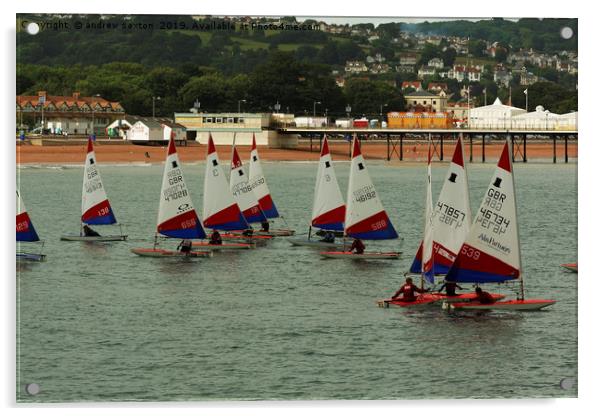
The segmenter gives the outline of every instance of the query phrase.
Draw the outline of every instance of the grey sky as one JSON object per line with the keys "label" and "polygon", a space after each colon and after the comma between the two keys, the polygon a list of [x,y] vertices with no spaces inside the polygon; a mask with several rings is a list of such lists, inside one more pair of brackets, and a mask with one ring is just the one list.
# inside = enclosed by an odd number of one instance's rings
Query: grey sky
{"label": "grey sky", "polygon": [[[318,20],[331,24],[345,24],[372,23],[376,25],[383,23],[399,22],[410,23],[420,23],[426,21],[432,22],[439,21],[462,20],[476,21],[480,20],[491,19],[489,18],[482,18],[466,17],[468,18],[456,17],[445,18],[439,17],[353,17],[349,16],[345,17],[341,16],[332,17],[312,16],[297,16],[297,21],[302,21],[308,18],[312,18]],[[517,20],[513,18],[508,18],[508,20]]]}

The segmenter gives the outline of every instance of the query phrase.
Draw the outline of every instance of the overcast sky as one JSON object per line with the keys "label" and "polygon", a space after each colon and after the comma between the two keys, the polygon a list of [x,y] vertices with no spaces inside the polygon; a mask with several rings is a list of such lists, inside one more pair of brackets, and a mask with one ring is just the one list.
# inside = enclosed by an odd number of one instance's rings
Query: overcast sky
{"label": "overcast sky", "polygon": [[[341,16],[333,17],[311,16],[297,16],[297,21],[302,21],[308,18],[312,18],[318,20],[331,24],[344,24],[373,23],[375,26],[382,23],[400,22],[409,23],[420,23],[426,21],[432,22],[439,21],[462,20],[477,21],[491,18],[477,18],[471,17],[467,18],[455,17],[448,18],[428,17],[339,17]],[[515,20],[517,19],[508,18],[508,20]]]}

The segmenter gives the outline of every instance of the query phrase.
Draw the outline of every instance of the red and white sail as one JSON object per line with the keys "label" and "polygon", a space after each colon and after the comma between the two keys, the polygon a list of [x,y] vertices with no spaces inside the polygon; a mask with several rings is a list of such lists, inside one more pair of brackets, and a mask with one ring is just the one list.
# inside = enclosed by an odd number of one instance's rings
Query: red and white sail
{"label": "red and white sail", "polygon": [[231,192],[224,172],[219,162],[218,155],[212,137],[209,135],[206,163],[206,168],[204,180],[203,207],[203,224],[206,228],[221,230],[238,230],[250,228],[242,213]]}
{"label": "red and white sail", "polygon": [[381,202],[374,185],[369,175],[364,159],[362,155],[357,137],[354,135],[353,144],[353,150],[350,171],[347,199],[345,221],[345,234],[352,237],[356,238],[372,240],[387,239],[393,239],[399,237],[387,215]]}
{"label": "red and white sail", "polygon": [[252,144],[249,167],[249,184],[253,190],[257,198],[262,211],[267,218],[278,218],[279,214],[276,206],[272,199],[265,176],[263,171],[256,144],[255,134],[253,134]]}
{"label": "red and white sail", "polygon": [[521,264],[513,171],[510,151],[508,142],[506,142],[498,164],[481,204],[475,220],[446,279],[450,281],[480,283],[501,282],[520,278]]}
{"label": "red and white sail", "polygon": [[230,178],[230,189],[234,198],[248,223],[261,222],[266,221],[267,219],[260,207],[258,200],[252,188],[249,184],[248,178],[245,171],[235,145],[232,146],[232,156]]}
{"label": "red and white sail", "polygon": [[339,187],[329,149],[326,134],[323,139],[321,152],[314,191],[314,199],[312,213],[312,226],[318,228],[328,230],[343,230],[345,218],[345,203]]}
{"label": "red and white sail", "polygon": [[[472,221],[469,196],[467,175],[464,160],[462,139],[459,138],[440,193],[434,208],[434,274],[447,274],[468,234]],[[413,263],[410,269],[411,273],[420,273],[422,260],[422,243],[419,247]]]}
{"label": "red and white sail", "polygon": [[87,153],[84,166],[82,193],[82,215],[81,219],[82,223],[94,225],[111,224],[117,223],[113,212],[104,188],[97,165],[92,139],[88,138]]}
{"label": "red and white sail", "polygon": [[39,241],[39,237],[28,214],[24,203],[20,195],[19,191],[16,191],[16,200],[17,204],[16,209],[16,241],[29,241],[27,242]]}
{"label": "red and white sail", "polygon": [[174,238],[191,239],[201,239],[206,237],[193,205],[191,197],[186,185],[173,138],[170,138],[164,170],[157,223],[157,232],[166,236]]}
{"label": "red and white sail", "polygon": [[434,235],[433,212],[432,197],[431,174],[431,143],[429,139],[429,147],[427,167],[427,181],[425,207],[425,221],[423,239],[423,246],[421,270],[423,278],[431,284],[434,284],[434,257],[433,253]]}

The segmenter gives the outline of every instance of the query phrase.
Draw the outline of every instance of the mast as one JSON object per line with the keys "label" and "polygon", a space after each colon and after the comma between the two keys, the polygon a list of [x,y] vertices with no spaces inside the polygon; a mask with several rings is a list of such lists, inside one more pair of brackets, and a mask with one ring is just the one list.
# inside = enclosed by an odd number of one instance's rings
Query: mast
{"label": "mast", "polygon": [[[524,282],[523,278],[522,269],[522,254],[520,242],[520,236],[518,216],[517,203],[517,198],[515,182],[514,175],[514,167],[512,161],[512,157],[510,157],[510,164],[512,171],[511,177],[514,195],[514,208],[516,215],[516,228],[518,244],[519,279],[520,289],[519,300],[524,300],[525,296]],[[510,135],[508,134],[506,139],[508,144],[510,139]]]}

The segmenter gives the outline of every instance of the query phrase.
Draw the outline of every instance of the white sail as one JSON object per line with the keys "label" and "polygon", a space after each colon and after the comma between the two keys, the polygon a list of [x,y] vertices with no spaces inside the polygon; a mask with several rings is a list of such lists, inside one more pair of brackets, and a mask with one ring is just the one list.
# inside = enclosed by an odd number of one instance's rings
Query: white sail
{"label": "white sail", "polygon": [[345,234],[354,238],[369,239],[390,239],[397,238],[398,236],[384,209],[367,169],[363,156],[362,156],[357,137],[353,138],[353,150],[351,163],[347,198],[345,222]]}
{"label": "white sail", "polygon": [[169,142],[168,150],[164,170],[157,223],[157,231],[165,236],[176,238],[205,238],[206,236],[194,208],[191,197],[186,185],[173,138]]}
{"label": "white sail", "polygon": [[314,191],[314,199],[312,213],[312,226],[323,229],[336,230],[343,230],[345,217],[345,204],[337,180],[329,149],[327,137],[324,135]]}
{"label": "white sail", "polygon": [[521,264],[512,162],[508,142],[506,142],[498,164],[467,237],[446,280],[465,282],[488,283],[516,279],[520,277]]}
{"label": "white sail", "polygon": [[235,146],[232,147],[232,157],[230,179],[230,189],[234,198],[248,223],[262,222],[267,220],[260,207],[256,196],[249,184],[247,176]]}
{"label": "white sail", "polygon": [[268,185],[263,171],[256,144],[255,136],[253,133],[252,145],[249,166],[249,184],[253,190],[261,208],[264,214],[268,218],[278,218],[279,214],[275,204],[272,199]]}
{"label": "white sail", "polygon": [[92,139],[88,138],[87,152],[84,167],[82,193],[82,222],[88,224],[114,224],[116,220],[105,191],[97,165]]}
{"label": "white sail", "polygon": [[423,240],[422,267],[422,274],[425,280],[432,284],[434,283],[434,277],[433,238],[434,234],[433,213],[432,196],[431,173],[431,143],[429,137],[429,146],[427,170],[427,181],[425,207],[425,218]]}
{"label": "white sail", "polygon": [[[463,153],[463,145],[461,137],[457,142],[454,153],[445,177],[444,183],[434,208],[434,216],[433,220],[434,230],[434,274],[447,274],[469,231],[472,221],[468,189],[468,182]],[[410,270],[413,273],[421,273],[422,251],[421,243]]]}
{"label": "white sail", "polygon": [[230,191],[229,185],[223,170],[220,164],[217,152],[212,137],[209,135],[206,163],[206,168],[204,180],[203,205],[203,225],[208,228],[220,230],[237,230],[246,229],[249,227],[241,212],[239,207]]}

